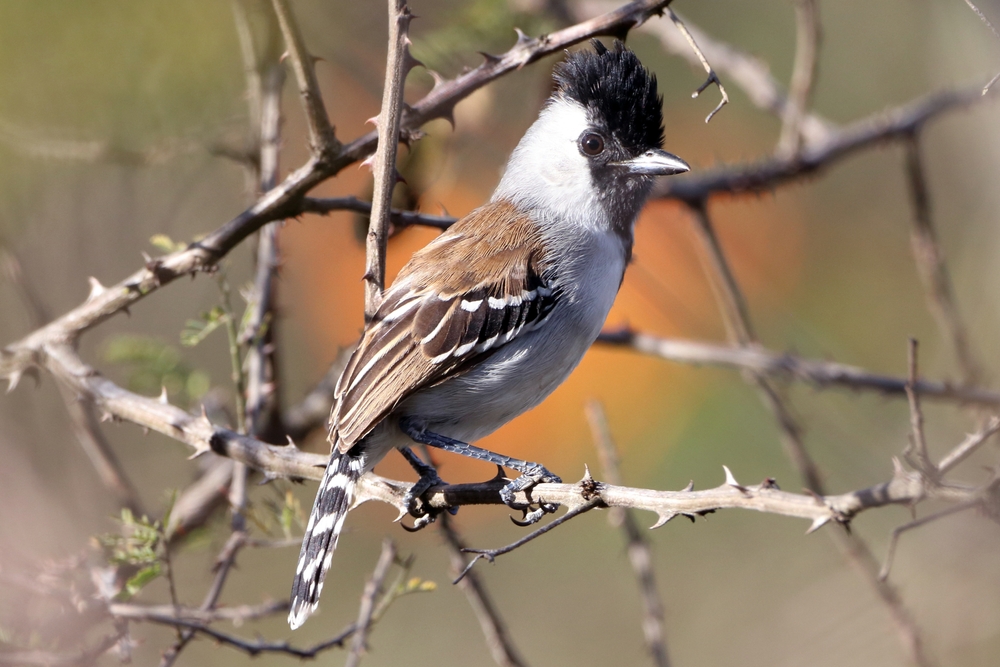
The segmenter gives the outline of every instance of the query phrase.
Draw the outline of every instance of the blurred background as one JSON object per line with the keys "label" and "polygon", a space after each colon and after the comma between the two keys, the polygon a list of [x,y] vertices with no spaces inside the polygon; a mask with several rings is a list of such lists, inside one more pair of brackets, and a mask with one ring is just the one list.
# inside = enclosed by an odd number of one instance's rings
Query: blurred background
{"label": "blurred background", "polygon": [[[240,48],[229,1],[117,2],[0,3],[0,244],[19,261],[25,283],[52,317],[84,301],[90,276],[111,285],[140,267],[155,235],[183,242],[215,229],[247,207],[254,195],[241,165],[219,156],[220,147],[245,147],[251,139]],[[845,159],[818,175],[763,195],[714,198],[710,208],[762,341],[769,348],[905,376],[907,337],[920,339],[922,372],[929,378],[959,381],[955,359],[928,312],[909,244],[911,218],[901,146],[890,143]],[[679,520],[648,534],[666,613],[666,638],[674,665],[908,665],[887,613],[821,532],[804,538],[804,521],[728,510],[692,524]],[[602,401],[621,454],[625,484],[650,488],[713,487],[722,482],[724,463],[746,484],[772,476],[788,491],[802,488],[796,472],[783,457],[776,422],[737,372],[679,365],[597,346],[550,400],[479,444],[544,464],[570,481],[598,462],[582,407],[593,397]],[[636,587],[618,531],[595,511],[480,570],[528,663],[536,665],[646,664]],[[984,84],[1000,69],[1000,44],[961,0],[844,0],[822,3],[823,37],[813,109],[834,122],[846,123],[939,89]],[[77,442],[54,379],[45,375],[0,398],[0,563],[9,568],[80,554],[94,535],[116,530],[118,511]],[[318,616],[292,636],[282,615],[233,631],[308,644],[333,634],[356,617],[358,598],[386,534],[415,559],[412,574],[438,583],[437,590],[396,601],[374,630],[365,664],[489,665],[491,659],[462,593],[452,585],[438,532],[403,533],[388,506],[366,505],[350,515]],[[995,104],[988,102],[935,119],[921,135],[934,214],[974,352],[995,387],[994,341],[1000,331],[998,189],[1000,139]],[[968,512],[904,536],[891,577],[941,665],[996,665],[1000,659],[1000,533],[996,524]],[[362,327],[363,219],[342,213],[291,220],[282,228],[278,334],[282,400],[292,405],[310,390]],[[549,93],[552,56],[483,88],[457,106],[454,127],[440,119],[424,127],[428,136],[400,156],[406,183],[396,199],[428,212],[462,216],[489,198],[510,152]],[[171,401],[194,410],[206,394],[223,406],[233,403],[225,335],[215,333],[193,348],[179,343],[187,322],[221,302],[216,279],[179,280],[82,337],[81,355],[117,382],[153,396],[166,383]],[[672,203],[652,202],[639,221],[635,255],[609,322],[664,336],[725,341],[725,333],[684,208]],[[731,103],[706,125],[719,93],[713,88],[691,99],[704,74],[665,52],[655,36],[635,30],[627,42],[657,76],[664,99],[666,147],[698,169],[759,158],[772,152],[781,124],[730,83]],[[899,398],[782,384],[832,493],[862,488],[887,479],[908,435],[908,410]],[[366,132],[380,105],[387,19],[380,3],[298,0],[294,4],[338,137],[346,142]],[[516,26],[533,36],[566,26],[565,16],[531,0],[413,1],[413,53],[447,78],[514,44]],[[761,59],[779,81],[788,82],[795,48],[795,17],[791,0],[679,2],[673,7],[705,32]],[[185,446],[127,423],[102,427],[150,512],[158,515],[199,470]],[[298,548],[245,550],[221,602],[231,605],[286,598]],[[221,511],[174,555],[180,600],[197,606],[211,579],[210,565],[229,532]],[[497,547],[522,535],[501,508],[466,507],[456,521],[474,546]],[[926,427],[932,452],[938,457],[975,427],[975,415],[949,405],[927,404]],[[284,86],[282,177],[307,159],[307,134],[294,84]],[[36,327],[11,282],[0,281],[0,342],[13,342]],[[881,558],[891,529],[911,516],[904,508],[865,513],[853,525]],[[174,636],[168,628],[136,625],[135,663],[153,665]],[[315,484],[253,486],[249,499],[263,516],[290,489],[308,511]],[[312,194],[371,196],[371,172],[351,166]],[[177,664],[243,665],[242,653],[198,639]],[[413,228],[393,237],[388,251],[391,275],[436,232]],[[0,587],[0,642],[36,610]],[[252,276],[252,244],[246,242],[222,263],[234,293]],[[491,468],[440,455],[440,473],[451,482],[486,479]],[[420,67],[408,76],[407,99],[415,102],[434,82]],[[389,457],[378,472],[394,478],[412,478],[400,457]],[[168,600],[162,577],[140,592],[143,603]],[[986,455],[961,469],[968,481],[983,481]],[[982,1],[983,12],[1000,19],[1000,2]],[[322,432],[300,445],[325,452]],[[282,664],[291,658],[264,655],[257,664]],[[339,665],[341,652],[320,659]]]}

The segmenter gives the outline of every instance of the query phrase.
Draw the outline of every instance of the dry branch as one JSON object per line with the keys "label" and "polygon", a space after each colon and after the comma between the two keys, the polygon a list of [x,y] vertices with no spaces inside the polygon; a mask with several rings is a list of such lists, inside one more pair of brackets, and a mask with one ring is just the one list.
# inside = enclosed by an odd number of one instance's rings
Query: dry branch
{"label": "dry branch", "polygon": [[824,141],[805,146],[797,155],[789,157],[772,157],[751,164],[731,165],[699,172],[692,175],[660,180],[654,190],[656,197],[694,202],[722,193],[736,194],[767,191],[793,180],[801,179],[863,148],[867,148],[889,140],[904,139],[942,113],[971,106],[983,100],[980,86],[934,93],[890,110],[861,119],[833,133]]}
{"label": "dry branch", "polygon": [[403,90],[406,74],[417,64],[410,54],[408,32],[412,15],[404,0],[388,0],[389,32],[388,51],[381,110],[376,122],[379,138],[377,148],[372,160],[374,179],[372,209],[366,241],[365,302],[365,321],[371,321],[380,305],[385,282],[386,246],[388,238],[389,222],[392,194],[398,179],[396,161],[403,104]]}

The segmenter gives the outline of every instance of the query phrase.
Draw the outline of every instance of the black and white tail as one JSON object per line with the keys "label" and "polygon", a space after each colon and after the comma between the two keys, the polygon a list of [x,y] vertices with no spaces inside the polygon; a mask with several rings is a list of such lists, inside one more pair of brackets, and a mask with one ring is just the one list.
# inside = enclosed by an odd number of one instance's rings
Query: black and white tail
{"label": "black and white tail", "polygon": [[291,592],[291,601],[288,622],[293,630],[301,626],[316,609],[326,574],[329,569],[345,519],[353,501],[356,483],[364,471],[361,457],[339,452],[335,448],[317,493],[304,535]]}

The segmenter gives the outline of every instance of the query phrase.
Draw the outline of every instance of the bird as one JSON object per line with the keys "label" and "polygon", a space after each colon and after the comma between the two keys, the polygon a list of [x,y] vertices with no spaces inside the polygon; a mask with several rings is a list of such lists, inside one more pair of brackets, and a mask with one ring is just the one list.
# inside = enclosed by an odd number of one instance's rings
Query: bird
{"label": "bird", "polygon": [[399,449],[422,476],[409,493],[411,501],[441,479],[408,448],[415,442],[485,460],[522,473],[502,489],[501,498],[512,507],[515,493],[541,482],[561,481],[541,465],[498,454],[470,445],[538,404],[566,379],[599,335],[631,260],[634,223],[650,194],[655,177],[689,172],[688,163],[663,149],[662,101],[655,77],[620,40],[609,48],[594,38],[591,47],[568,54],[553,70],[553,91],[512,153],[490,201],[465,216],[412,256],[386,292],[337,383],[329,425],[331,454],[306,527],[293,583],[288,621],[294,631],[314,612],[359,479],[393,449]]}

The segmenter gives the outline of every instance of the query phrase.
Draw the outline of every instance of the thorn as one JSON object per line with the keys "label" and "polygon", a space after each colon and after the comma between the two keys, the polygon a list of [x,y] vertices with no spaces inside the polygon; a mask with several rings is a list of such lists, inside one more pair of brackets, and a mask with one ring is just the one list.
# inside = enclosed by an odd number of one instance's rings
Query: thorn
{"label": "thorn", "polygon": [[591,473],[587,464],[585,464],[585,472],[584,476],[581,480],[581,483],[588,482],[592,482],[594,481]]}
{"label": "thorn", "polygon": [[427,71],[433,80],[434,84],[432,90],[436,89],[445,83],[445,78],[441,74],[434,70],[427,69]]}
{"label": "thorn", "polygon": [[265,471],[263,474],[263,478],[258,482],[258,486],[262,486],[267,484],[280,478],[276,473]]}
{"label": "thorn", "polygon": [[6,392],[11,393],[18,385],[23,374],[22,370],[17,370],[10,373],[7,378],[9,384]]}
{"label": "thorn", "polygon": [[663,514],[659,514],[658,520],[655,524],[650,527],[650,530],[658,528],[669,522],[677,516],[677,513],[667,513]]}
{"label": "thorn", "polygon": [[694,483],[692,479],[682,490],[682,492],[689,492],[693,491],[694,487]]}
{"label": "thorn", "polygon": [[899,477],[905,475],[905,470],[901,461],[898,457],[894,456],[892,457],[893,471],[893,477]]}
{"label": "thorn", "polygon": [[90,287],[89,293],[86,301],[89,302],[95,299],[105,292],[106,288],[94,277],[92,275],[88,280]]}
{"label": "thorn", "polygon": [[403,63],[404,75],[416,67],[424,67],[424,63],[412,56],[408,47],[404,50]]}
{"label": "thorn", "polygon": [[365,121],[365,124],[370,124],[378,128],[379,120],[378,116],[373,116]]}
{"label": "thorn", "polygon": [[813,533],[829,521],[830,521],[831,517],[829,516],[821,516],[814,519],[810,527],[806,532],[807,535]]}
{"label": "thorn", "polygon": [[289,58],[290,56],[289,51],[284,51],[279,58],[279,64],[283,64],[285,60]]}
{"label": "thorn", "polygon": [[208,416],[206,408],[204,402],[201,405],[201,418],[208,426],[214,427],[214,426]]}
{"label": "thorn", "polygon": [[287,442],[290,447],[297,450],[298,448],[296,444],[290,435],[286,435]]}
{"label": "thorn", "polygon": [[502,466],[497,465],[497,474],[487,482],[501,481],[506,480],[505,472]]}
{"label": "thorn", "polygon": [[368,167],[372,172],[374,168],[374,161],[375,157],[374,154],[363,160],[359,165],[359,169],[363,167]]}
{"label": "thorn", "polygon": [[115,420],[113,416],[110,412],[104,411],[103,410],[100,417],[100,422],[107,422]]}
{"label": "thorn", "polygon": [[501,58],[483,51],[478,51],[479,54],[484,57],[486,65],[493,65],[500,62]]}
{"label": "thorn", "polygon": [[147,426],[143,426],[143,433],[144,435],[148,435],[150,432],[150,428]]}
{"label": "thorn", "polygon": [[724,470],[726,475],[726,484],[741,491],[742,492],[746,493],[747,491],[746,487],[743,486],[738,483],[730,469],[727,466],[723,465]]}
{"label": "thorn", "polygon": [[188,460],[192,460],[210,451],[211,447],[208,443],[199,443],[195,445],[195,451],[188,458]]}
{"label": "thorn", "polygon": [[520,28],[515,27],[514,29],[517,35],[517,41],[515,47],[524,45],[533,40],[525,34]]}
{"label": "thorn", "polygon": [[161,386],[161,392],[159,396],[159,401],[161,404],[168,405],[169,403],[168,398],[168,394],[167,390],[165,386]]}
{"label": "thorn", "polygon": [[395,172],[396,182],[398,183],[402,183],[408,185],[408,184],[406,180],[397,169]]}

